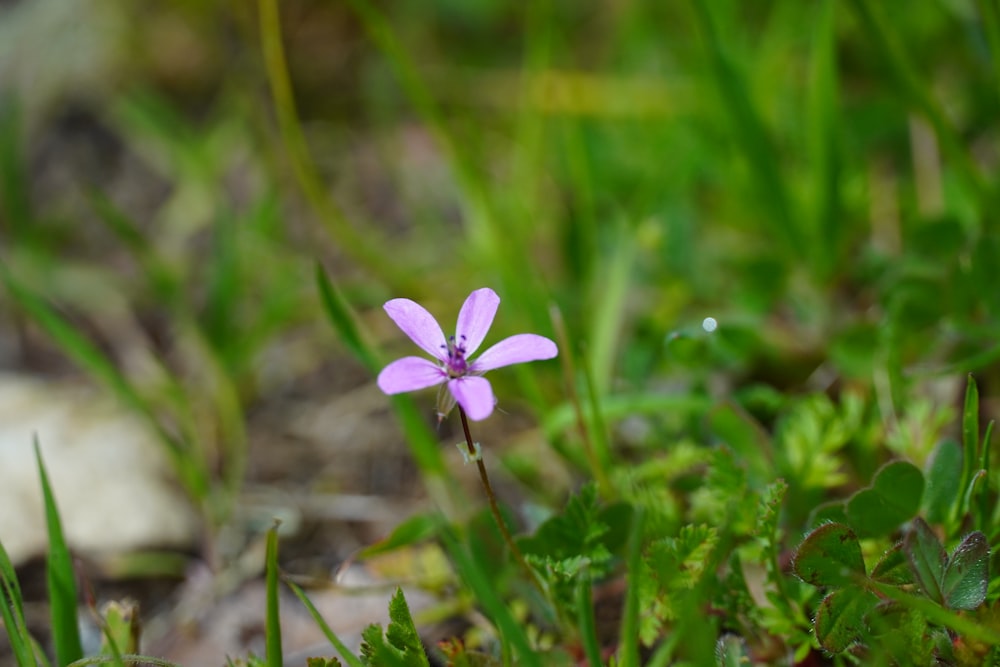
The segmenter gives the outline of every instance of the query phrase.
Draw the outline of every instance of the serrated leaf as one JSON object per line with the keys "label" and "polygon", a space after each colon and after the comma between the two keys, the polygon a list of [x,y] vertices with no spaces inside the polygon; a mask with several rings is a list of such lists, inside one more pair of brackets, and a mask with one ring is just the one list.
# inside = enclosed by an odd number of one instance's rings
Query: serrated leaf
{"label": "serrated leaf", "polygon": [[595,484],[591,483],[583,486],[577,494],[571,497],[562,513],[552,517],[543,523],[533,536],[520,540],[519,545],[526,555],[538,557],[538,562],[556,563],[581,558],[585,559],[593,577],[598,578],[605,574],[612,559],[612,549],[622,549],[631,516],[631,506],[618,504],[602,507],[599,502]]}
{"label": "serrated leaf", "polygon": [[774,535],[777,529],[781,505],[788,490],[788,485],[783,479],[779,479],[767,486],[758,508],[757,535]]}
{"label": "serrated leaf", "polygon": [[846,512],[848,522],[856,531],[859,536],[866,537],[884,536],[890,533],[901,524],[915,516],[920,508],[924,487],[924,476],[917,467],[906,461],[894,461],[885,465],[876,473],[871,486],[856,493],[847,501]]}
{"label": "serrated leaf", "polygon": [[925,475],[926,483],[923,505],[924,513],[928,522],[936,524],[942,523],[950,517],[959,496],[959,488],[963,467],[963,456],[961,447],[954,440],[945,440],[937,445],[928,462]]}
{"label": "serrated leaf", "polygon": [[709,415],[710,428],[713,434],[739,456],[740,460],[746,462],[751,478],[763,480],[769,476],[770,464],[768,457],[772,446],[771,440],[758,422],[749,414],[734,404],[724,403],[712,411]]}
{"label": "serrated leaf", "polygon": [[333,657],[326,658],[322,657],[308,657],[306,660],[307,667],[342,667],[342,663],[337,658]]}
{"label": "serrated leaf", "polygon": [[851,583],[859,577],[864,577],[866,572],[859,542],[854,532],[847,525],[832,523],[823,525],[811,532],[798,547],[793,559],[793,572],[805,582],[818,587],[827,586],[843,586]]}
{"label": "serrated leaf", "polygon": [[859,641],[866,627],[865,617],[878,603],[878,597],[866,589],[852,586],[833,592],[825,597],[818,608],[814,624],[814,629],[817,640],[824,649],[832,653],[841,653]]}
{"label": "serrated leaf", "polygon": [[704,572],[704,568],[717,542],[717,532],[714,528],[702,525],[696,526],[683,526],[677,538],[664,538],[653,542],[648,547],[646,560],[653,574],[659,582],[662,590],[669,591],[692,588],[697,584]]}
{"label": "serrated leaf", "polygon": [[913,574],[902,543],[899,542],[885,552],[873,569],[871,575],[871,579],[887,584],[900,586],[913,583]]}
{"label": "serrated leaf", "polygon": [[953,552],[944,571],[942,587],[946,605],[953,609],[971,610],[979,606],[987,595],[988,579],[989,548],[985,535],[978,530],[966,536]]}
{"label": "serrated leaf", "polygon": [[942,588],[944,572],[947,561],[947,555],[936,536],[931,529],[923,519],[918,518],[913,521],[911,529],[904,540],[904,548],[916,582],[928,598],[940,604],[945,602]]}
{"label": "serrated leaf", "polygon": [[390,602],[389,608],[390,622],[386,632],[386,637],[392,645],[413,659],[407,660],[407,664],[428,667],[428,662],[420,639],[401,588],[397,588],[396,592]]}

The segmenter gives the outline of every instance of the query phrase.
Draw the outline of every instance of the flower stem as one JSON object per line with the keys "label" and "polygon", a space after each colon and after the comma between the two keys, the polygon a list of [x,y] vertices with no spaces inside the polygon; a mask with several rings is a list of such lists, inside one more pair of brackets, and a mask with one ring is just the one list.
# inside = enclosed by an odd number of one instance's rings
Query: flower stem
{"label": "flower stem", "polygon": [[536,587],[544,594],[544,588],[536,573],[529,565],[514,541],[501,515],[494,491],[490,482],[484,462],[472,438],[467,416],[462,408],[458,406],[460,416],[469,454],[476,462],[479,472],[481,481],[487,496],[491,512],[504,540],[514,557],[527,573]]}

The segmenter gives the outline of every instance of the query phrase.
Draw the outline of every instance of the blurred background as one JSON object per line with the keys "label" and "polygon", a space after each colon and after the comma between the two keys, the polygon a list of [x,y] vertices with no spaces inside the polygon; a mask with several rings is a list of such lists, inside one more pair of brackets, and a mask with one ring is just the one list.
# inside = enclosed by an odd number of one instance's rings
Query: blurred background
{"label": "blurred background", "polygon": [[[97,559],[101,576],[136,572],[107,555],[155,548],[154,573],[189,579],[192,557],[214,572],[238,562],[275,515],[285,518],[287,567],[324,576],[417,507],[462,507],[448,479],[468,477],[450,446],[454,425],[434,423],[434,392],[418,394],[402,420],[372,384],[380,363],[413,350],[380,309],[389,297],[418,299],[448,327],[469,291],[491,285],[503,299],[489,342],[527,330],[558,338],[569,367],[553,362],[494,373],[501,409],[477,434],[501,458],[500,489],[509,502],[556,503],[588,472],[571,416],[574,391],[603,408],[608,444],[619,461],[639,460],[683,435],[710,440],[726,430],[711,407],[730,400],[767,428],[789,398],[809,392],[860,397],[890,445],[905,430],[907,455],[922,463],[973,371],[986,398],[998,380],[1000,73],[1000,15],[991,0],[939,0],[901,5],[854,0],[680,2],[451,0],[202,2],[193,0],[7,0],[0,3],[0,359],[9,409],[3,456],[31,458],[30,433],[39,433],[53,472],[71,538]],[[0,487],[1,537],[26,562],[44,548],[44,536],[27,538],[26,509],[1,498],[14,480]],[[880,459],[858,459],[844,479],[867,480]],[[124,450],[139,459],[125,467],[101,464],[85,475],[78,461],[120,461]],[[141,483],[100,505],[96,499],[127,477]],[[8,464],[9,477],[34,488],[33,468]],[[116,525],[137,527],[119,540]]]}

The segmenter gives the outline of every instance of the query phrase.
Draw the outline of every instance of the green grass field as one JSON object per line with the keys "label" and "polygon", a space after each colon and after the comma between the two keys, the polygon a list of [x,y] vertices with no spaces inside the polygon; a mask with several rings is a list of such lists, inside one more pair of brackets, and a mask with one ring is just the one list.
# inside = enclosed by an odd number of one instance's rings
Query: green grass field
{"label": "green grass field", "polygon": [[[470,425],[432,389],[377,397],[370,426],[331,446],[370,449],[375,468],[403,466],[420,502],[394,532],[358,545],[357,560],[429,547],[443,556],[438,584],[406,580],[402,591],[429,590],[459,624],[450,636],[435,635],[388,589],[389,631],[368,630],[357,656],[336,637],[316,665],[776,665],[982,665],[1000,662],[996,545],[1000,536],[1000,484],[991,437],[1000,365],[1000,9],[994,0],[700,2],[436,1],[75,3],[20,1],[0,8],[0,370],[91,383],[142,420],[167,454],[171,472],[205,528],[196,556],[221,571],[234,566],[218,542],[239,521],[248,485],[313,490],[306,472],[283,480],[259,445],[262,412],[293,429],[288,396],[332,399],[371,387],[387,362],[418,352],[381,309],[389,299],[411,298],[439,319],[445,337],[470,291],[490,286],[502,303],[483,349],[510,335],[531,332],[556,342],[558,357],[490,371],[498,409]],[[49,497],[50,586],[55,665],[99,663],[73,636],[73,566]],[[311,594],[296,585],[296,541],[284,545],[273,531],[267,536],[267,651],[249,664],[282,665],[277,596]],[[15,665],[44,664],[23,618],[16,571],[5,555],[0,561],[5,625]],[[455,482],[455,473],[478,440],[497,493]],[[127,651],[109,626],[100,655],[127,665]]]}

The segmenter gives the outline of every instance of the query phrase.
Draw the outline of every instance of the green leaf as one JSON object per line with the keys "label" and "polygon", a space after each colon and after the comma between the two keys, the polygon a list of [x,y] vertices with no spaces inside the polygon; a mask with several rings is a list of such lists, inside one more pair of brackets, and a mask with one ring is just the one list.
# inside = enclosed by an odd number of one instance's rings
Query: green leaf
{"label": "green leaf", "polygon": [[23,599],[15,570],[6,550],[0,541],[0,617],[7,635],[10,648],[18,667],[36,667],[37,664],[33,649],[33,641],[28,631],[23,612]]}
{"label": "green leaf", "polygon": [[186,444],[163,427],[149,403],[98,347],[84,336],[52,306],[41,297],[17,281],[0,262],[0,274],[12,298],[47,334],[71,360],[92,376],[112,390],[123,403],[143,416],[157,434],[171,456],[172,463],[186,489],[192,497],[201,500],[207,497],[209,486],[207,471],[194,463],[196,459]]}
{"label": "green leaf", "polygon": [[938,444],[927,463],[926,472],[926,486],[923,503],[923,510],[928,522],[935,524],[943,523],[952,516],[959,496],[959,486],[963,470],[963,455],[961,447],[954,440],[945,440]]}
{"label": "green leaf", "polygon": [[[963,464],[961,483],[960,489],[968,489],[972,481],[978,459],[979,435],[979,402],[978,389],[974,378],[970,372],[968,376],[963,411],[962,424]],[[968,505],[963,505],[962,510],[968,509]]]}
{"label": "green leaf", "polygon": [[848,522],[861,537],[875,537],[889,534],[901,524],[915,516],[920,507],[924,488],[924,478],[919,469],[911,463],[904,461],[894,461],[885,465],[876,473],[871,486],[856,493],[847,501],[846,512]]}
{"label": "green leaf", "polygon": [[330,321],[338,333],[341,340],[370,373],[377,373],[380,369],[380,363],[376,352],[369,342],[372,338],[363,334],[357,322],[355,315],[335,285],[330,280],[322,266],[317,263],[315,276],[323,307]]}
{"label": "green leaf", "polygon": [[911,529],[907,534],[904,540],[904,548],[916,581],[927,597],[936,602],[943,605],[945,601],[942,589],[944,573],[947,562],[947,554],[938,539],[924,520],[919,517],[913,521]]}
{"label": "green leaf", "polygon": [[798,547],[793,559],[793,571],[800,579],[814,586],[843,586],[851,583],[859,577],[864,577],[866,572],[859,542],[854,532],[847,525],[832,523],[823,525],[811,532]]}
{"label": "green leaf", "polygon": [[637,506],[634,513],[626,552],[626,577],[627,583],[624,607],[619,635],[622,639],[618,651],[618,666],[623,667],[639,667],[640,662],[639,653],[640,618],[639,601],[639,594],[643,584],[642,563],[642,538],[644,534],[645,512],[643,506]]}
{"label": "green leaf", "polygon": [[362,633],[363,642],[361,649],[362,656],[366,663],[372,667],[429,667],[429,663],[401,589],[397,588],[389,606],[390,623],[383,637],[382,628],[376,624],[368,626]]}
{"label": "green leaf", "polygon": [[606,506],[600,504],[595,483],[588,483],[581,487],[580,491],[569,499],[563,512],[548,519],[540,526],[533,536],[520,540],[519,545],[525,554],[538,557],[540,562],[550,562],[554,570],[566,570],[567,566],[581,558],[585,560],[591,577],[598,578],[607,573],[613,555],[624,546],[631,515],[631,507],[624,503],[616,503]]}
{"label": "green leaf", "polygon": [[817,611],[814,624],[816,638],[824,649],[832,653],[841,653],[857,642],[865,629],[865,616],[878,604],[878,598],[871,592],[863,588],[851,586],[831,593],[824,598]]}
{"label": "green leaf", "polygon": [[987,593],[988,582],[989,547],[985,535],[978,530],[966,536],[952,553],[943,576],[942,588],[946,604],[949,608],[969,610],[977,608],[984,600]]}
{"label": "green leaf", "polygon": [[113,600],[105,604],[100,611],[100,615],[102,630],[101,654],[114,656],[113,664],[124,667],[124,661],[121,654],[134,654],[138,652],[141,626],[138,614],[138,604],[133,601],[127,601],[121,602]]}
{"label": "green leaf", "polygon": [[268,667],[282,667],[283,659],[278,591],[278,540],[277,527],[275,526],[268,531],[266,541],[266,601],[265,642]]}
{"label": "green leaf", "polygon": [[333,657],[326,658],[322,657],[308,657],[306,660],[307,667],[342,667],[342,663],[337,658]]}
{"label": "green leaf", "polygon": [[695,526],[687,525],[682,527],[679,536],[675,538],[665,538],[654,541],[647,548],[647,563],[663,590],[669,593],[677,590],[693,588],[699,581],[704,573],[704,568],[718,540],[717,532],[714,528],[703,525]]}
{"label": "green leaf", "polygon": [[772,464],[769,459],[771,450],[771,441],[762,427],[753,417],[734,404],[725,403],[712,410],[709,416],[711,432],[737,454],[740,460],[745,461],[752,480],[765,480],[772,477]]}
{"label": "green leaf", "polygon": [[393,551],[400,548],[428,540],[436,535],[440,529],[440,521],[434,517],[426,514],[416,514],[404,520],[396,526],[388,537],[362,550],[357,556],[362,559]]}
{"label": "green leaf", "polygon": [[34,446],[43,495],[49,545],[47,564],[47,578],[53,641],[55,648],[57,665],[66,665],[81,658],[83,654],[79,630],[78,607],[78,599],[73,562],[64,538],[58,510],[42,458],[38,442],[36,437]]}
{"label": "green leaf", "polygon": [[364,663],[352,653],[349,650],[346,645],[333,631],[316,608],[298,585],[286,580],[286,584],[306,607],[309,613],[324,635],[331,643],[338,652],[351,667],[364,667]]}
{"label": "green leaf", "polygon": [[386,636],[392,646],[403,652],[409,659],[408,664],[421,667],[425,667],[429,664],[402,590],[398,588],[390,602],[389,609],[390,622],[386,632]]}
{"label": "green leaf", "polygon": [[525,667],[541,667],[540,659],[533,650],[524,628],[515,618],[500,596],[494,581],[487,576],[482,567],[460,543],[452,531],[446,529],[442,533],[441,537],[446,549],[451,557],[456,571],[475,596],[477,602],[499,630],[502,640],[512,648],[519,664]]}
{"label": "green leaf", "polygon": [[901,541],[885,552],[873,569],[871,575],[871,579],[887,584],[896,585],[904,585],[913,583],[913,574]]}

